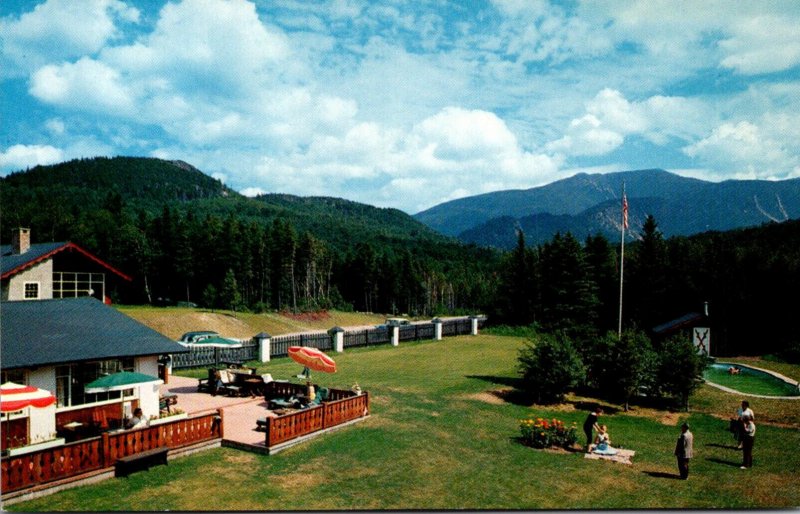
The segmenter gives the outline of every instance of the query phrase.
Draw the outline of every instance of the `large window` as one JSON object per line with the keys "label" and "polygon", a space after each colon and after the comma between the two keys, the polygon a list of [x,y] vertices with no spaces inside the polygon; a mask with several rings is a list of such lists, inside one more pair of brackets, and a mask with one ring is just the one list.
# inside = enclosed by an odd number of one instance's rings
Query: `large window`
{"label": "large window", "polygon": [[[56,367],[56,394],[58,402],[58,407],[66,407],[86,404],[121,398],[119,391],[105,393],[91,394],[85,393],[85,386],[99,377],[120,371],[133,371],[134,366],[133,357],[121,359],[66,365]],[[126,397],[132,394],[132,390],[124,391]]]}
{"label": "large window", "polygon": [[40,286],[39,282],[24,282],[24,299],[39,299],[39,294]]}
{"label": "large window", "polygon": [[104,273],[74,272],[53,272],[53,297],[57,298],[94,296],[102,300],[105,294]]}

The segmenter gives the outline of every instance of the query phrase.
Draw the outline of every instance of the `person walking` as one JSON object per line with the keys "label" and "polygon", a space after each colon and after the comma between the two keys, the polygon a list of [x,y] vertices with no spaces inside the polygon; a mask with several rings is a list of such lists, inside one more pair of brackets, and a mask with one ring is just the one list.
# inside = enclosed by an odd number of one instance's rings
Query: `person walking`
{"label": "person walking", "polygon": [[586,438],[586,452],[590,451],[590,447],[593,442],[593,431],[601,431],[598,422],[599,417],[603,412],[602,408],[598,406],[587,417],[583,424],[583,428]]}
{"label": "person walking", "polygon": [[741,469],[748,469],[752,467],[752,453],[756,428],[752,418],[748,416],[743,417],[742,439],[743,461]]}
{"label": "person walking", "polygon": [[677,441],[674,453],[677,459],[677,463],[680,476],[681,479],[686,480],[689,474],[689,462],[693,455],[693,435],[689,429],[688,423],[684,422],[681,427],[681,433]]}

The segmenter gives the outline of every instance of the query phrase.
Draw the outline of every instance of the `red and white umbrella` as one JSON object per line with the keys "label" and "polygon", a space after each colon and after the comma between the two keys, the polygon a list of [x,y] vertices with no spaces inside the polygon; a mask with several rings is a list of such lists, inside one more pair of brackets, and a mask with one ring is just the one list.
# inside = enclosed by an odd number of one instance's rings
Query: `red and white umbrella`
{"label": "red and white umbrella", "polygon": [[313,370],[331,373],[336,373],[336,362],[323,352],[317,348],[301,346],[292,346],[288,348],[288,354],[290,358],[302,365]]}
{"label": "red and white umbrella", "polygon": [[11,382],[7,382],[4,384],[0,385],[0,412],[4,413],[17,411],[30,406],[38,408],[43,408],[51,405],[56,402],[56,397],[48,391],[31,386],[24,385]]}

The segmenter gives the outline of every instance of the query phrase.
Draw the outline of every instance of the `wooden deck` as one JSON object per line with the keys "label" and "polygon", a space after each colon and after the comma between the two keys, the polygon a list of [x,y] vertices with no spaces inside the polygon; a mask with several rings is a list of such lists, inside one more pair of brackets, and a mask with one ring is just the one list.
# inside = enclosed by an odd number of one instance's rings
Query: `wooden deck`
{"label": "wooden deck", "polygon": [[[168,392],[178,395],[178,401],[175,406],[187,412],[190,416],[222,409],[224,414],[222,445],[248,451],[265,454],[272,454],[288,447],[308,440],[314,437],[368,418],[368,396],[366,395],[354,405],[348,405],[355,402],[339,402],[314,409],[300,411],[291,420],[283,416],[268,428],[272,442],[268,447],[267,442],[268,434],[262,429],[258,431],[256,421],[260,418],[278,418],[277,414],[268,408],[267,402],[263,396],[254,398],[245,397],[213,396],[208,393],[197,391],[197,379],[175,376],[171,376],[168,383],[160,386],[162,393]],[[323,408],[327,409],[327,423],[323,426]],[[291,387],[299,387],[294,384],[286,384]]]}

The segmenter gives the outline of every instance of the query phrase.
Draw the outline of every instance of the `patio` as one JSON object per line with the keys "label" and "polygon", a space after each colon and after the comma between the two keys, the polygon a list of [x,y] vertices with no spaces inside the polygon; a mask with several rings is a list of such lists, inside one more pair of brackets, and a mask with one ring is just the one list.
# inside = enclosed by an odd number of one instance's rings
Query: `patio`
{"label": "patio", "polygon": [[[369,393],[357,395],[349,391],[331,391],[332,399],[321,408],[299,410],[279,417],[276,413],[268,409],[268,404],[263,395],[255,398],[212,395],[197,390],[198,379],[170,375],[169,383],[160,385],[160,394],[171,393],[177,395],[178,400],[175,406],[187,413],[190,417],[223,409],[223,430],[222,445],[259,453],[272,454],[321,434],[344,427],[362,420],[369,416]],[[275,418],[275,422],[270,422],[267,431],[257,430],[256,421],[260,418]],[[282,389],[295,389],[303,386],[288,383],[277,385]],[[267,445],[267,437],[271,438],[271,443]]]}
{"label": "patio", "polygon": [[235,397],[219,395],[215,396],[205,392],[197,391],[198,379],[173,375],[169,377],[169,383],[160,385],[160,394],[172,393],[177,395],[178,400],[175,406],[187,413],[190,417],[202,413],[214,412],[218,409],[224,409],[224,430],[223,445],[227,442],[232,446],[241,447],[240,445],[251,446],[254,451],[266,451],[264,431],[256,431],[256,419],[276,415],[267,409],[267,403],[263,397],[250,398],[246,397]]}

